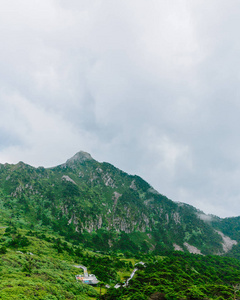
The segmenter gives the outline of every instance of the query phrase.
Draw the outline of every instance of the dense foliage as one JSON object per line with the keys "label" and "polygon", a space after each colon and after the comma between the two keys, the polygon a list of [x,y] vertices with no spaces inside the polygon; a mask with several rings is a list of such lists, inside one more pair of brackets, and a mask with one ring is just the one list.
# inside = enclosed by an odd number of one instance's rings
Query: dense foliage
{"label": "dense foliage", "polygon": [[199,255],[183,254],[176,252],[167,256],[158,258],[154,257],[144,267],[139,265],[140,270],[136,274],[136,275],[130,282],[128,287],[116,289],[112,288],[104,295],[100,298],[105,300],[124,299],[134,300],[141,299],[167,299],[171,300],[178,299],[190,299],[194,300],[201,299],[238,299],[239,294],[240,272],[240,260],[214,256],[203,256]]}
{"label": "dense foliage", "polygon": [[[0,258],[1,256],[0,269],[1,282],[0,285],[0,299],[42,299],[46,300],[50,299],[54,300],[61,299],[90,299],[90,297],[98,294],[92,287],[81,284],[75,280],[76,270],[74,263],[78,258],[74,255],[69,255],[65,250],[60,255],[55,247],[55,237],[47,237],[43,239],[32,233],[17,229],[14,227],[7,227],[6,229],[2,228],[1,233]],[[68,245],[68,249],[72,248],[72,245]],[[52,242],[47,242],[46,239],[52,240]]]}
{"label": "dense foliage", "polygon": [[[91,299],[113,300],[120,299],[136,300],[141,299],[151,300],[164,299],[174,300],[181,299],[240,299],[239,289],[240,285],[240,261],[233,258],[217,256],[206,256],[174,252],[165,252],[160,255],[136,253],[133,258],[129,253],[123,254],[113,251],[107,255],[86,251],[83,245],[74,245],[66,241],[61,237],[41,231],[23,230],[12,226],[0,229],[0,254],[1,258],[0,271],[1,280],[0,289],[0,299]],[[108,289],[100,287],[94,288],[76,281],[75,275],[79,274],[79,270],[75,266],[80,264],[86,266],[89,272],[94,273],[100,281],[100,285],[111,285]],[[134,277],[129,282],[128,287],[123,287],[123,284],[135,267],[134,263],[144,261],[145,265],[137,264],[137,270]],[[120,283],[121,287],[117,289],[114,287],[116,283]]]}
{"label": "dense foliage", "polygon": [[129,274],[133,267],[132,261],[116,254],[108,255],[104,255],[85,250],[81,245],[74,245],[66,241],[61,236],[50,235],[42,231],[28,231],[17,228],[14,226],[1,227],[0,232],[0,258],[1,256],[0,271],[1,280],[0,289],[0,299],[42,299],[46,300],[51,299],[95,299],[99,294],[99,289],[81,283],[76,281],[75,275],[83,272],[74,266],[83,265],[87,267],[89,272],[95,274],[100,282],[113,285],[122,280],[121,274]]}

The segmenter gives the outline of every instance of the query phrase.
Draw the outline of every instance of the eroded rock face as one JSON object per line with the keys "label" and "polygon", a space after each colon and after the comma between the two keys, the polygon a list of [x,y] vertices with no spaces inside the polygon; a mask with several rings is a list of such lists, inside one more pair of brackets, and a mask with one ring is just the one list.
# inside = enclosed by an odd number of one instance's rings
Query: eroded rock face
{"label": "eroded rock face", "polygon": [[113,180],[109,174],[107,173],[103,176],[103,180],[106,186],[109,186],[113,188],[116,187]]}
{"label": "eroded rock face", "polygon": [[177,251],[182,251],[183,252],[184,251],[183,248],[175,243],[172,245],[174,246],[174,250]]}
{"label": "eroded rock face", "polygon": [[174,212],[172,215],[173,218],[175,222],[175,224],[180,224],[181,222],[180,216],[178,212]]}
{"label": "eroded rock face", "polygon": [[237,241],[236,240],[232,240],[230,237],[226,236],[221,232],[216,230],[217,233],[221,236],[223,241],[222,243],[223,251],[226,253],[230,251],[232,249],[233,245],[237,245]]}
{"label": "eroded rock face", "polygon": [[130,188],[136,191],[137,189],[135,182],[135,181],[134,179],[131,183]]}
{"label": "eroded rock face", "polygon": [[202,255],[201,251],[194,246],[191,245],[186,242],[185,241],[184,245],[190,253],[197,254],[201,254]]}
{"label": "eroded rock face", "polygon": [[67,175],[63,175],[62,178],[62,180],[67,180],[65,181],[71,182],[76,185],[76,182],[68,176]]}

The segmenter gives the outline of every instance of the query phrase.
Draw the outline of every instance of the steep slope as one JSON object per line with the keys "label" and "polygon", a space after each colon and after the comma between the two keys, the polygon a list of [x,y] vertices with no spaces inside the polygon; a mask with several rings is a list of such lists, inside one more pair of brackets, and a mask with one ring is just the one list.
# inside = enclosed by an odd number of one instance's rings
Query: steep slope
{"label": "steep slope", "polygon": [[84,243],[87,247],[104,251],[117,250],[135,252],[140,251],[145,252],[152,251],[159,252],[173,249],[205,254],[218,254],[225,253],[223,245],[224,239],[221,233],[216,231],[210,223],[203,219],[204,214],[189,205],[174,202],[159,193],[140,177],[129,175],[108,163],[100,163],[93,159],[90,154],[80,151],[65,163],[56,167],[47,169],[41,167],[35,168],[21,162],[16,165],[0,165],[0,188],[2,215],[24,227],[35,228],[39,226],[44,226],[65,236],[70,240]]}

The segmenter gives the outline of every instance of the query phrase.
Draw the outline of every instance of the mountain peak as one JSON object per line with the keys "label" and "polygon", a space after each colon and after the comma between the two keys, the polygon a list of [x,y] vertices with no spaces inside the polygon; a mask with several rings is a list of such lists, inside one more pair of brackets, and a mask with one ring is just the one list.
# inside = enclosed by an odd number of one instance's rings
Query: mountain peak
{"label": "mountain peak", "polygon": [[81,163],[85,161],[93,160],[93,159],[89,153],[83,151],[79,151],[79,152],[74,155],[74,156],[67,160],[66,165],[72,165],[76,163]]}

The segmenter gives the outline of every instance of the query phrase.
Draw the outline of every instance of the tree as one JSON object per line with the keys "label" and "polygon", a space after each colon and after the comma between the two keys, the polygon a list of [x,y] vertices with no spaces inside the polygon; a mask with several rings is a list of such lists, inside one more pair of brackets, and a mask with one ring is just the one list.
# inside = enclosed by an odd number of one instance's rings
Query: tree
{"label": "tree", "polygon": [[3,245],[0,249],[0,254],[6,254],[7,252],[6,246]]}
{"label": "tree", "polygon": [[22,271],[27,273],[27,276],[30,276],[32,272],[33,266],[34,268],[34,263],[32,257],[28,257],[27,256],[26,261],[23,267]]}
{"label": "tree", "polygon": [[99,296],[101,296],[101,290],[104,285],[105,285],[104,282],[101,281],[97,284],[101,287],[100,288]]}

